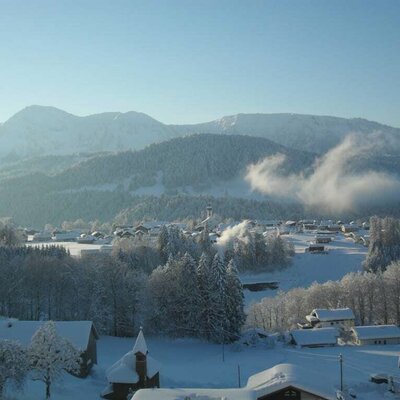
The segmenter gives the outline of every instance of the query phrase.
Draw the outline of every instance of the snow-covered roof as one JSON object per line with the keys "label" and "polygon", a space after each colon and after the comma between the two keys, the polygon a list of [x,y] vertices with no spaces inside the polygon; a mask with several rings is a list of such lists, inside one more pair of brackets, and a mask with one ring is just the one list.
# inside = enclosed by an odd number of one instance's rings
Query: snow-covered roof
{"label": "snow-covered roof", "polygon": [[339,334],[336,328],[319,328],[315,329],[302,329],[292,330],[290,333],[297,345],[303,346],[322,345],[331,345],[337,343],[337,338]]}
{"label": "snow-covered roof", "polygon": [[325,399],[331,400],[335,399],[335,381],[330,382],[328,378],[308,369],[290,364],[280,364],[272,368],[261,372],[250,377],[246,387],[242,388],[222,389],[188,388],[164,389],[141,389],[134,394],[132,400],[184,400],[188,398],[192,400],[254,400],[288,387],[294,387],[298,389],[315,395]]}
{"label": "snow-covered roof", "polygon": [[140,330],[136,340],[135,344],[133,348],[133,354],[135,354],[139,352],[145,355],[148,353],[148,350],[146,342],[144,336],[142,328],[140,328]]}
{"label": "snow-covered roof", "polygon": [[147,228],[149,229],[160,228],[161,226],[168,225],[169,223],[165,221],[148,221],[141,224],[142,225]]}
{"label": "snow-covered roof", "polygon": [[106,371],[107,379],[111,383],[138,383],[139,377],[136,371],[136,354],[139,353],[146,355],[147,364],[147,377],[151,378],[159,372],[160,368],[159,362],[149,356],[145,339],[141,327],[133,349],[126,354]]}
{"label": "snow-covered roof", "polygon": [[189,388],[178,388],[174,389],[142,389],[137,391],[131,400],[185,400],[189,398],[192,400],[256,400],[255,394],[252,390],[242,389],[211,389],[197,388],[193,389]]}
{"label": "snow-covered roof", "polygon": [[[139,377],[136,371],[136,358],[134,353],[131,351],[126,354],[109,368],[106,373],[107,379],[110,383],[138,383]],[[160,364],[150,356],[147,356],[147,377],[151,378],[159,372],[160,368]]]}
{"label": "snow-covered roof", "polygon": [[321,322],[333,321],[346,320],[354,320],[355,318],[353,311],[349,308],[341,308],[337,309],[314,309],[310,315],[313,316],[317,317]]}
{"label": "snow-covered roof", "polygon": [[251,389],[255,391],[255,398],[259,398],[291,386],[323,398],[330,400],[335,399],[335,389],[334,382],[329,382],[329,377],[322,375],[315,371],[291,364],[279,364],[274,367],[263,371],[249,377],[246,388]]}
{"label": "snow-covered roof", "polygon": [[[97,333],[91,321],[54,321],[58,334],[71,342],[78,350],[85,350],[87,349],[91,333],[92,331],[97,339],[98,337]],[[22,345],[26,346],[29,345],[33,336],[36,332],[46,321],[30,321],[8,320],[2,320],[0,323],[0,339],[6,339],[19,341]]]}
{"label": "snow-covered roof", "polygon": [[135,356],[133,352],[134,351],[130,351],[108,369],[106,373],[107,379],[110,383],[136,383],[139,381],[139,377],[136,371],[135,364]]}
{"label": "snow-covered roof", "polygon": [[400,338],[400,328],[395,325],[377,325],[375,326],[359,326],[352,328],[358,339],[364,340],[373,339],[383,339],[396,338]]}
{"label": "snow-covered roof", "polygon": [[160,371],[161,366],[159,362],[153,358],[151,356],[147,355],[147,375],[150,379]]}

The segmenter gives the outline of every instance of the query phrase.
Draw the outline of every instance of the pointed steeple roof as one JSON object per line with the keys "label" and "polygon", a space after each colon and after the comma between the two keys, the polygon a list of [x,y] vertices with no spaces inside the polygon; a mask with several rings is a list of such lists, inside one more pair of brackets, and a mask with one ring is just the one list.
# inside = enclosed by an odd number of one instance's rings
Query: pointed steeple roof
{"label": "pointed steeple roof", "polygon": [[146,355],[148,352],[147,345],[144,336],[143,331],[141,326],[140,329],[140,330],[136,340],[135,344],[133,348],[133,354],[142,353],[140,354]]}

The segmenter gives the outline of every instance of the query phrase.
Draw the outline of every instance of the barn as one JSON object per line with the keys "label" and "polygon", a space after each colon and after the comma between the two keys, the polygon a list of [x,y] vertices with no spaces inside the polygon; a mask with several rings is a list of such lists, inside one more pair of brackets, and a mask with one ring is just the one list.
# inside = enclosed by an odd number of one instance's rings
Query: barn
{"label": "barn", "polygon": [[302,347],[320,347],[333,346],[337,344],[337,340],[339,336],[339,331],[335,328],[318,328],[314,329],[298,329],[290,331],[290,336],[291,338],[290,343]]}

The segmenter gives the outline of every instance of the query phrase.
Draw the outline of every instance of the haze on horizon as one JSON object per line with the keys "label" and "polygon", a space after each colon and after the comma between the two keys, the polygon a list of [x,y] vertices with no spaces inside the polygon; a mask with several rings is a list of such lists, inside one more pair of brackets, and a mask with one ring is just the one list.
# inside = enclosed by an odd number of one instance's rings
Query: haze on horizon
{"label": "haze on horizon", "polygon": [[295,113],[360,117],[400,127],[400,2],[394,0],[380,1],[364,0],[325,2],[314,0],[295,2],[284,0],[272,1],[205,0],[201,1],[121,0],[115,2],[87,0],[78,2],[43,0],[33,2],[0,0],[0,55],[0,122],[5,121],[24,107],[34,104],[54,106],[76,115],[85,115],[109,111],[133,111],[143,112],[164,123],[178,124],[203,122],[238,113]]}

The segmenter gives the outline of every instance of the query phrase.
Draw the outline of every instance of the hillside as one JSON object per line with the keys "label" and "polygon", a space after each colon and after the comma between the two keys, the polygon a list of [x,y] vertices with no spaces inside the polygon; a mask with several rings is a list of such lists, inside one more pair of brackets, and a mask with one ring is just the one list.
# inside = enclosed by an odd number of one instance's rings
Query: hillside
{"label": "hillside", "polygon": [[[312,154],[291,150],[265,139],[240,136],[206,135],[195,135],[189,137],[173,139],[159,144],[152,145],[143,150],[94,156],[60,172],[51,174],[37,172],[11,178],[5,176],[0,182],[0,216],[10,216],[15,218],[19,223],[41,225],[47,222],[60,223],[66,219],[70,220],[75,218],[110,220],[122,210],[135,208],[136,212],[130,213],[136,218],[143,216],[157,216],[166,218],[165,213],[168,209],[172,218],[195,217],[209,200],[209,196],[247,198],[249,202],[254,202],[254,195],[259,200],[266,200],[265,196],[253,194],[243,179],[248,164],[258,161],[266,156],[279,152],[287,155],[289,161],[285,167],[287,172],[310,167],[314,158]],[[251,214],[239,200],[232,199],[231,203],[224,201],[228,208],[224,211],[222,205],[220,212],[228,217],[230,213],[238,217]],[[169,204],[169,196],[176,197],[178,209],[174,210]],[[251,210],[256,208],[254,204],[245,204]],[[219,195],[214,192],[216,188],[220,189]],[[239,214],[235,211],[235,207],[241,210]],[[207,196],[199,201],[199,196]],[[159,208],[162,202],[165,208]],[[163,200],[157,200],[161,195]],[[141,214],[136,210],[143,210]]]}
{"label": "hillside", "polygon": [[[294,201],[266,195],[252,191],[249,183],[244,179],[248,166],[275,154],[284,154],[287,161],[277,171],[283,175],[290,174],[300,174],[306,176],[314,171],[315,154],[291,149],[263,138],[234,135],[222,135],[202,134],[173,139],[149,146],[142,150],[59,158],[55,156],[32,159],[13,164],[13,170],[0,170],[0,217],[12,217],[20,224],[40,227],[47,223],[59,224],[65,220],[79,219],[109,221],[118,216],[119,221],[125,223],[144,218],[174,219],[197,218],[208,202],[212,202],[217,213],[226,218],[293,218],[307,214],[316,216],[319,211],[314,207],[310,210],[305,210],[302,205]],[[376,169],[394,174],[399,172],[400,156],[372,152],[356,156],[345,166],[348,171]],[[379,213],[380,209],[372,207],[366,199],[362,210],[350,210],[352,216]],[[385,212],[392,214],[396,207],[390,209],[386,207]]]}

